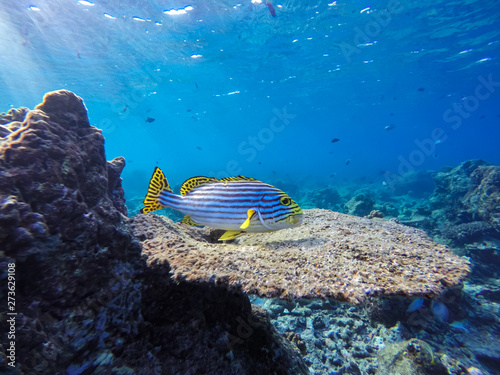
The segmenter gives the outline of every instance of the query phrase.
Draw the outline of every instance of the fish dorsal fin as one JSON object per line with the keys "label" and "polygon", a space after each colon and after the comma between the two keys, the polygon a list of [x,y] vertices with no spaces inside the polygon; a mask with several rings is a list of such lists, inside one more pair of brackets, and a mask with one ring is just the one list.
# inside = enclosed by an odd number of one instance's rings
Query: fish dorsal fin
{"label": "fish dorsal fin", "polygon": [[194,221],[193,221],[189,215],[185,215],[181,222],[182,223],[187,225],[196,226],[202,226],[202,224],[199,224]]}
{"label": "fish dorsal fin", "polygon": [[242,231],[237,231],[227,230],[218,240],[220,241],[231,240],[236,238],[240,236],[246,232]]}
{"label": "fish dorsal fin", "polygon": [[213,177],[197,176],[198,177],[194,177],[190,178],[183,183],[180,189],[181,195],[185,195],[197,187],[210,183],[219,181],[218,179]]}
{"label": "fish dorsal fin", "polygon": [[257,180],[252,178],[239,175],[239,176],[230,177],[226,177],[221,179],[218,179],[214,177],[198,176],[190,178],[183,183],[180,189],[181,195],[186,195],[194,189],[200,186],[210,183],[217,182],[221,182],[225,183],[230,182],[237,182],[246,181],[261,182]]}
{"label": "fish dorsal fin", "polygon": [[229,177],[223,178],[218,181],[225,182],[235,182],[246,181],[261,182],[255,179],[239,175],[240,176]]}

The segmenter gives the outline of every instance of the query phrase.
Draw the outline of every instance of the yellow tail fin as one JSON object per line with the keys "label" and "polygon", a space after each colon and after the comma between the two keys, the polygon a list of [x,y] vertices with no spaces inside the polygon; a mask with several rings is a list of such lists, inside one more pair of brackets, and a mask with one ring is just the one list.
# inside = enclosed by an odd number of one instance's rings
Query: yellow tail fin
{"label": "yellow tail fin", "polygon": [[149,213],[165,207],[159,202],[159,197],[161,192],[166,190],[167,191],[172,192],[167,180],[160,168],[156,167],[149,182],[148,191],[144,200],[143,203],[145,207],[140,210],[141,213]]}

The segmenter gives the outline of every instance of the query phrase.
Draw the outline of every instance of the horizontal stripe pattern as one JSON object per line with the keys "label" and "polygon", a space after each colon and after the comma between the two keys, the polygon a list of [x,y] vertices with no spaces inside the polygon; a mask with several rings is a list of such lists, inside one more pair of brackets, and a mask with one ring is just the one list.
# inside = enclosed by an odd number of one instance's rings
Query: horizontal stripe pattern
{"label": "horizontal stripe pattern", "polygon": [[247,220],[248,210],[252,209],[258,211],[259,214],[254,214],[249,225],[244,231],[249,232],[263,232],[271,230],[276,230],[291,226],[285,219],[291,215],[302,213],[297,204],[293,202],[287,207],[280,202],[281,197],[288,197],[284,192],[270,185],[256,181],[229,181],[227,182],[213,182],[194,188],[187,195],[182,196],[166,191],[160,193],[159,201],[163,206],[175,209],[191,217],[194,222],[216,228],[228,230],[241,230],[240,226]]}

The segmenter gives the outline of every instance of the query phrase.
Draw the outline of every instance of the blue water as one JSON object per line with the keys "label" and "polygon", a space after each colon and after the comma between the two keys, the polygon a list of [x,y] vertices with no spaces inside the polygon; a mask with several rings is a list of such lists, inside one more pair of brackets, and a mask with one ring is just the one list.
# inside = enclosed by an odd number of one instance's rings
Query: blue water
{"label": "blue water", "polygon": [[[161,167],[174,185],[194,175],[245,175],[265,180],[272,178],[303,184],[322,184],[336,180],[368,177],[383,183],[387,171],[397,176],[410,169],[436,169],[477,157],[499,165],[500,111],[500,4],[496,1],[290,1],[274,2],[277,17],[272,17],[264,3],[256,1],[131,1],[3,0],[0,6],[0,110],[39,104],[45,92],[68,88],[84,99],[92,124],[104,130],[107,158],[123,155],[128,162],[123,174],[127,195],[142,194],[155,164]],[[164,11],[182,10],[175,15]]]}
{"label": "blue water", "polygon": [[[101,128],[106,140],[106,159],[124,155],[127,165],[122,174],[127,202],[141,202],[154,166],[160,166],[174,188],[190,176],[203,175],[221,177],[241,174],[279,185],[302,205],[303,197],[293,195],[293,185],[315,191],[327,185],[372,184],[380,189],[413,170],[436,170],[472,159],[482,159],[500,166],[500,4],[497,0],[429,1],[365,0],[341,1],[272,1],[277,14],[274,18],[263,1],[111,0],[107,1],[45,0],[2,0],[0,4],[0,112],[23,106],[34,108],[48,91],[69,89],[84,99],[92,125]],[[484,310],[498,317],[498,305],[482,303]],[[485,315],[470,315],[482,327],[489,325]],[[469,322],[455,321],[454,329],[468,332]],[[489,367],[499,369],[495,349],[491,349],[495,362]],[[477,339],[477,347],[490,342]],[[475,268],[477,274],[486,268]]]}

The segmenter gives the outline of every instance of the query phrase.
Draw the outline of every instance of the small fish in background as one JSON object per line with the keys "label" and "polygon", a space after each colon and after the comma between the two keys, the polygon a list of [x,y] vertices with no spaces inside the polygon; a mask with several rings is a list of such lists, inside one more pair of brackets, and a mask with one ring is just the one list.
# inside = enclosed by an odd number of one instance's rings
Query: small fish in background
{"label": "small fish in background", "polygon": [[337,138],[333,138],[331,141],[331,143],[335,143],[340,141],[341,140]]}
{"label": "small fish in background", "polygon": [[348,159],[345,161],[345,165],[348,166],[349,166],[351,161],[352,160]]}
{"label": "small fish in background", "polygon": [[450,322],[450,327],[451,327],[453,331],[458,332],[466,333],[470,333],[470,324],[465,320],[461,320],[463,321],[455,321],[451,323]]}
{"label": "small fish in background", "polygon": [[266,1],[266,6],[267,6],[272,17],[276,17],[276,12],[272,4],[270,3],[272,2]]}
{"label": "small fish in background", "polygon": [[78,50],[75,50],[76,54],[76,57],[79,59],[81,59],[81,56]]}
{"label": "small fish in background", "polygon": [[432,156],[434,159],[438,159],[439,156],[437,152],[434,152],[432,155]]}
{"label": "small fish in background", "polygon": [[420,88],[419,86],[418,91],[421,92],[425,91],[425,88],[421,87]]}
{"label": "small fish in background", "polygon": [[392,122],[390,125],[385,126],[384,130],[385,129],[387,131],[389,131],[395,128],[395,126]]}
{"label": "small fish in background", "polygon": [[202,150],[202,148],[198,146],[195,147],[199,150]]}
{"label": "small fish in background", "polygon": [[441,302],[438,302],[432,301],[431,305],[431,309],[436,320],[440,321],[441,322],[445,322],[448,320],[449,314],[447,307]]}
{"label": "small fish in background", "polygon": [[198,88],[198,86],[196,82],[194,84],[196,88],[197,90]]}
{"label": "small fish in background", "polygon": [[330,178],[334,178],[336,175],[336,173],[334,173],[330,175]]}
{"label": "small fish in background", "polygon": [[420,310],[423,305],[425,300],[422,298],[417,298],[410,304],[406,311],[407,313],[411,313]]}
{"label": "small fish in background", "polygon": [[156,119],[151,117],[147,117],[145,121],[147,123],[151,123],[155,121]]}
{"label": "small fish in background", "polygon": [[128,105],[125,105],[122,111],[122,113],[125,113],[127,111],[128,107]]}

